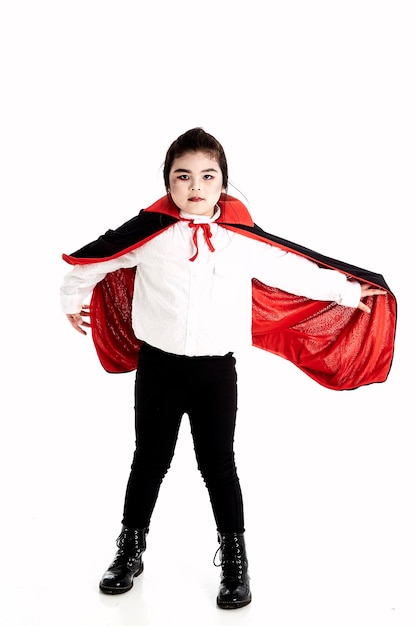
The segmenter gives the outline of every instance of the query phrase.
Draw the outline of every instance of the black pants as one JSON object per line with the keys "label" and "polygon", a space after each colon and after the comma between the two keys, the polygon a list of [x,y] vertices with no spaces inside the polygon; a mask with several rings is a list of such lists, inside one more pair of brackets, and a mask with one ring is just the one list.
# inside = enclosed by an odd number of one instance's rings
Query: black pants
{"label": "black pants", "polygon": [[162,481],[172,461],[181,421],[184,412],[189,416],[197,463],[208,490],[217,527],[221,532],[243,532],[244,528],[242,495],[235,465],[233,448],[237,403],[237,381],[234,358],[231,353],[223,357],[187,357],[168,354],[144,344],[141,348],[135,390],[136,448],[126,493],[123,522],[128,527],[144,528],[148,527]]}

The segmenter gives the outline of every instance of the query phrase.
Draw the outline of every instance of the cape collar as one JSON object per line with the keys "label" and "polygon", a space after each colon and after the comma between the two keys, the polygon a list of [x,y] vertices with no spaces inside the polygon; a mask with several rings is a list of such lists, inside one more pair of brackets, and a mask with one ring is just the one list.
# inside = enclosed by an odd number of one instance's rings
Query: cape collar
{"label": "cape collar", "polygon": [[[218,204],[221,210],[221,214],[215,223],[224,224],[230,224],[254,227],[254,223],[250,215],[248,210],[241,201],[227,194],[221,194]],[[180,219],[179,210],[172,200],[171,196],[168,193],[143,211],[162,213]]]}

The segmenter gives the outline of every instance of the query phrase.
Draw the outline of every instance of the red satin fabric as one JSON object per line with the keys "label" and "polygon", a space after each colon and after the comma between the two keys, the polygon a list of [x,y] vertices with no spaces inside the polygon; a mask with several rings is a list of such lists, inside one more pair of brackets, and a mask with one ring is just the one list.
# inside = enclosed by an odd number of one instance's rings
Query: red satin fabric
{"label": "red satin fabric", "polygon": [[372,309],[370,314],[334,303],[325,303],[298,297],[262,284],[258,281],[253,281],[253,345],[271,352],[289,360],[314,380],[324,386],[336,390],[349,389],[386,380],[391,366],[394,342],[395,326],[392,322],[395,318],[396,304],[392,295],[366,297],[365,302]]}

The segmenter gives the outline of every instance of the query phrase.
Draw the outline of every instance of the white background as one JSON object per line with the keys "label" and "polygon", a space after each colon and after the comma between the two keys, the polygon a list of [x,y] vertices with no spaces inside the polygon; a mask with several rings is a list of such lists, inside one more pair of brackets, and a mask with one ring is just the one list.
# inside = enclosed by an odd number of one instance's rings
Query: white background
{"label": "white background", "polygon": [[[190,623],[349,626],[416,625],[417,616],[417,562],[415,340],[416,84],[416,22],[411,1],[257,1],[168,2],[4,0],[0,9],[0,164],[2,308],[1,477],[1,626],[149,626]],[[215,608],[219,571],[210,563],[218,544],[207,493],[196,467],[188,425],[184,420],[173,465],[162,487],[148,541],[144,572],[128,595],[108,598],[98,593],[98,581],[113,556],[133,447],[133,374],[109,376],[100,367],[90,340],[74,333],[59,310],[58,289],[67,267],[61,258],[110,228],[118,226],[164,193],[161,167],[168,146],[179,134],[199,124],[223,143],[229,162],[232,195],[242,196],[262,228],[334,257],[383,274],[399,302],[396,354],[388,382],[349,392],[333,392],[320,387],[288,363],[251,347],[239,360],[240,399],[236,443],[238,467],[245,497],[247,537],[254,602],[247,608],[231,613]]]}

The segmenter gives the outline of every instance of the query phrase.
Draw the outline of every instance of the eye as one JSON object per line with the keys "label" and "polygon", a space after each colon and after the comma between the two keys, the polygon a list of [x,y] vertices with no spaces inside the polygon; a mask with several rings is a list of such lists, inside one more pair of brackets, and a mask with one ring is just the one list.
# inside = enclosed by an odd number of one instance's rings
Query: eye
{"label": "eye", "polygon": [[206,180],[209,180],[214,178],[213,176],[209,174],[206,174],[202,177]]}
{"label": "eye", "polygon": [[189,180],[189,175],[185,174],[181,174],[183,175],[179,175],[178,178],[181,180]]}

